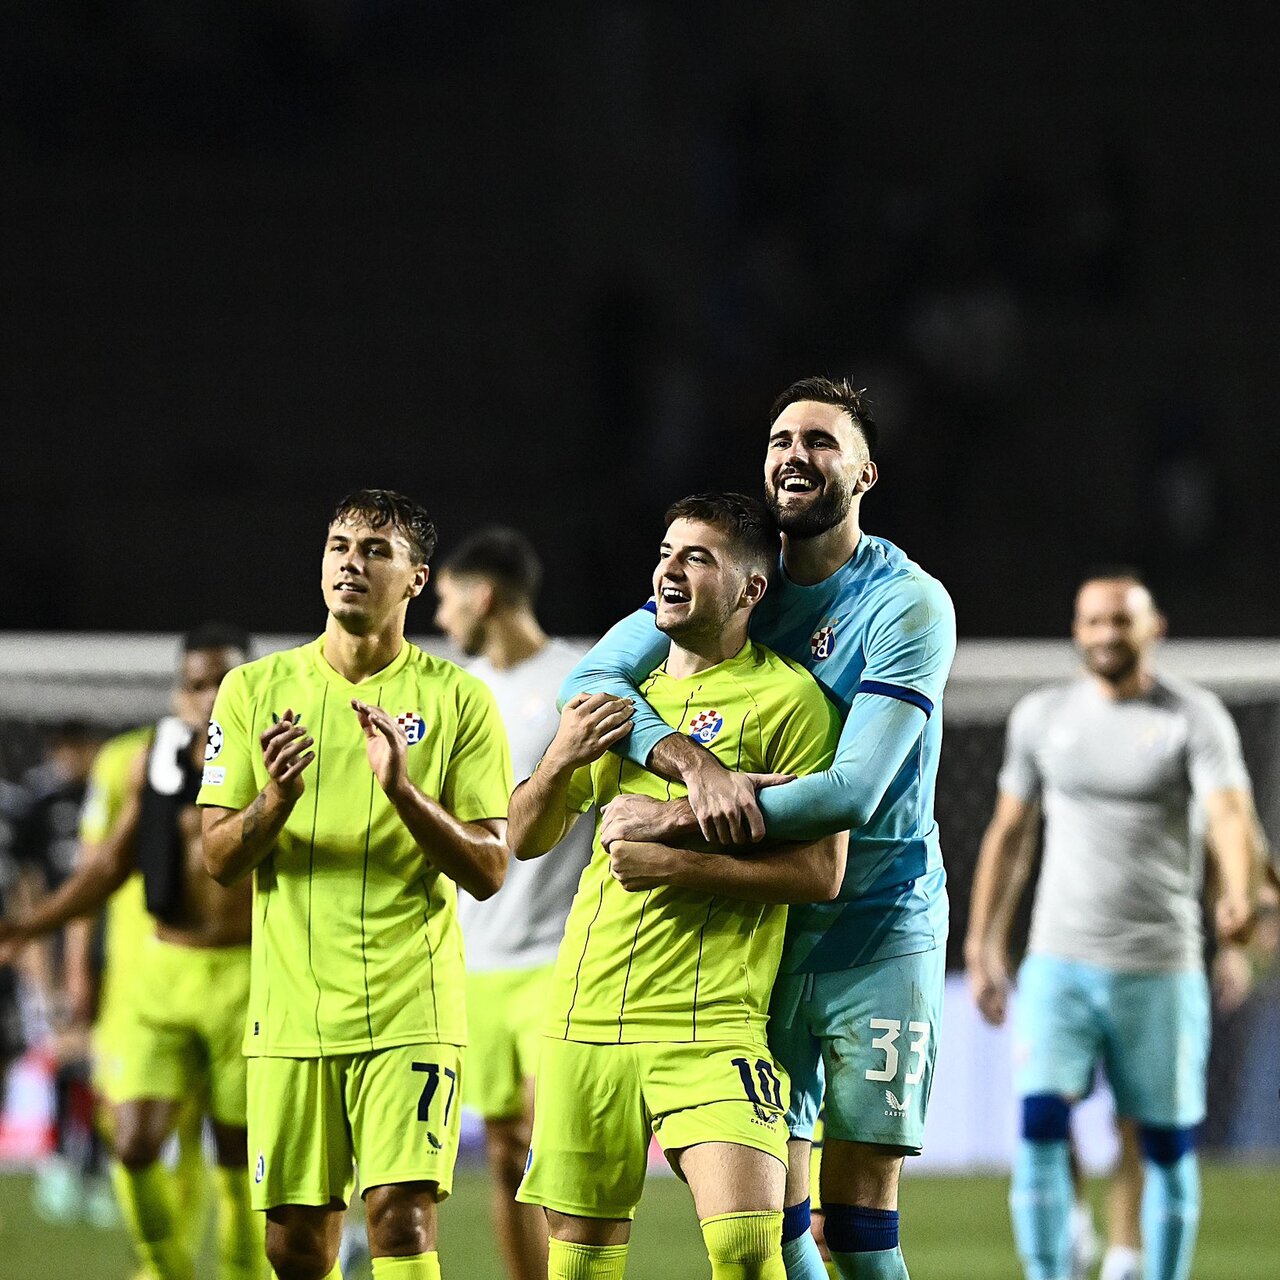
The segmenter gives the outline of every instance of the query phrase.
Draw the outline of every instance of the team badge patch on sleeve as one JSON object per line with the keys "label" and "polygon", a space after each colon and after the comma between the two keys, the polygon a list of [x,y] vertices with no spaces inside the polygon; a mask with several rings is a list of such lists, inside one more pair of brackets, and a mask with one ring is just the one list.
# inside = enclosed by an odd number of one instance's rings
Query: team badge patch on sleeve
{"label": "team badge patch on sleeve", "polygon": [[211,762],[217,758],[221,751],[224,743],[224,732],[218,721],[211,719],[208,726],[208,733],[204,755],[205,762]]}
{"label": "team badge patch on sleeve", "polygon": [[425,723],[419,715],[411,711],[406,711],[396,717],[396,723],[404,732],[407,742],[411,745],[415,744],[421,740],[425,733]]}
{"label": "team badge patch on sleeve", "polygon": [[817,660],[823,660],[830,657],[834,650],[835,642],[835,630],[834,625],[823,625],[810,637],[810,647],[813,658]]}
{"label": "team badge patch on sleeve", "polygon": [[706,710],[698,713],[690,723],[688,736],[697,742],[705,746],[713,740],[723,727],[723,718],[716,710]]}

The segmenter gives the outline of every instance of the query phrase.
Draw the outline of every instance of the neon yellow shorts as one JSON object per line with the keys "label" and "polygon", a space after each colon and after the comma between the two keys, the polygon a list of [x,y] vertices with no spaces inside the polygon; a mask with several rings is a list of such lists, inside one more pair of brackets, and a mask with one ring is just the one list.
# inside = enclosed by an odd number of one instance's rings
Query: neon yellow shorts
{"label": "neon yellow shorts", "polygon": [[788,1135],[783,1119],[788,1104],[789,1082],[764,1045],[713,1042],[600,1045],[544,1038],[538,1070],[530,1162],[516,1199],[573,1215],[596,1218],[632,1218],[642,1195],[651,1133],[671,1160],[683,1149],[705,1142],[731,1142],[764,1151],[786,1164]]}
{"label": "neon yellow shorts", "polygon": [[353,1162],[359,1166],[362,1193],[380,1185],[420,1181],[437,1183],[439,1200],[450,1194],[460,1132],[461,1048],[447,1044],[420,1044],[325,1058],[251,1058],[248,1071],[249,1135],[253,1208],[263,1210],[286,1204],[320,1205],[349,1200],[353,1183]]}
{"label": "neon yellow shorts", "polygon": [[466,1087],[463,1101],[487,1119],[507,1119],[522,1116],[526,1110],[526,1084],[535,1077],[538,1054],[542,1039],[540,1032],[553,965],[521,970],[503,970],[466,974],[466,995],[469,1044]]}
{"label": "neon yellow shorts", "polygon": [[139,1020],[126,1031],[116,1021],[109,1041],[110,1058],[104,1056],[99,1072],[107,1098],[116,1103],[142,1098],[157,1098],[181,1101],[208,1084],[210,1117],[217,1123],[240,1127],[246,1125],[246,1063],[241,1050],[249,991],[250,972],[249,947],[201,948],[176,946],[151,937],[142,953],[140,970],[131,989]]}

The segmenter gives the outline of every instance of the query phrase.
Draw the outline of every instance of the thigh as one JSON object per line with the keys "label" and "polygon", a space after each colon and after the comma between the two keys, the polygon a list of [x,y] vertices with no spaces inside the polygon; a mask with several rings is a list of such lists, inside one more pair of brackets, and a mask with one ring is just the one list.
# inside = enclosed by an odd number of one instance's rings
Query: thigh
{"label": "thigh", "polygon": [[210,981],[210,996],[201,1024],[209,1075],[209,1106],[211,1118],[219,1125],[243,1129],[247,1119],[247,1061],[242,1051],[250,982],[249,949],[236,947],[223,949],[209,957]]}
{"label": "thigh", "polygon": [[680,1152],[703,1143],[731,1144],[759,1152],[775,1161],[785,1174],[788,1136],[785,1120],[789,1090],[788,1076],[764,1043],[694,1043],[636,1045],[644,1104],[652,1119],[653,1132],[673,1165],[680,1171]]}
{"label": "thigh", "polygon": [[898,1186],[904,1155],[901,1147],[849,1142],[833,1139],[825,1144],[821,1178],[823,1200],[833,1204],[851,1204],[875,1209],[895,1210],[898,1206]]}
{"label": "thigh", "polygon": [[699,1220],[730,1213],[782,1211],[786,1166],[775,1157],[755,1148],[727,1142],[708,1142],[685,1148],[678,1157],[678,1171],[690,1187]]}
{"label": "thigh", "polygon": [[918,1153],[922,1146],[925,1119],[932,1086],[941,1021],[945,967],[945,949],[935,948],[925,952],[878,961],[849,970],[815,975],[809,1020],[821,1042],[826,1081],[824,1120],[826,1141],[880,1145]]}
{"label": "thigh", "polygon": [[814,974],[778,975],[771,1002],[768,1032],[770,1048],[775,1059],[786,1073],[790,1082],[790,1098],[785,1121],[792,1138],[812,1140],[822,1107],[825,1084],[820,1040],[813,1033],[807,1020],[808,1001],[806,997],[811,992]]}
{"label": "thigh", "polygon": [[520,973],[511,971],[496,971],[466,975],[468,1043],[465,1102],[487,1120],[515,1119],[524,1112],[524,1080],[521,1070],[518,1033],[520,994]]}
{"label": "thigh", "polygon": [[1095,972],[1085,966],[1055,957],[1032,954],[1025,959],[1019,971],[1013,1018],[1015,1064],[1014,1075],[1015,1092],[1020,1097],[1048,1094],[1078,1100],[1089,1093],[1096,1065],[1102,1056],[1103,1030],[1094,987]]}
{"label": "thigh", "polygon": [[1199,970],[1169,974],[1114,974],[1108,980],[1108,1027],[1105,1056],[1108,1077],[1115,1095],[1118,1114],[1149,1125],[1186,1127],[1199,1124],[1205,1116],[1207,1063],[1210,1038],[1210,1001],[1206,976]]}
{"label": "thigh", "polygon": [[346,1082],[346,1097],[355,1157],[365,1195],[375,1186],[432,1182],[439,1200],[450,1195],[460,1136],[462,1052],[457,1045],[430,1043],[389,1048],[353,1056]]}
{"label": "thigh", "polygon": [[248,1152],[251,1169],[252,1206],[259,1211],[283,1206],[326,1209],[334,1203],[345,1205],[353,1183],[353,1157],[344,1086],[350,1058],[312,1058],[300,1059],[256,1057],[248,1062]]}
{"label": "thigh", "polygon": [[577,1219],[632,1219],[643,1190],[651,1132],[633,1046],[589,1044],[546,1038],[542,1044],[535,1096],[533,1133],[528,1168],[516,1198]]}

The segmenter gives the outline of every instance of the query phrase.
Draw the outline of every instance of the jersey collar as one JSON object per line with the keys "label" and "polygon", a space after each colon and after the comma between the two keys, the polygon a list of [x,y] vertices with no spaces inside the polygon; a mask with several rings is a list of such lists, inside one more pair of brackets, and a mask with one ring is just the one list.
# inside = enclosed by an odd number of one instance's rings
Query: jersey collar
{"label": "jersey collar", "polygon": [[712,675],[730,672],[753,665],[756,653],[756,647],[749,638],[737,653],[731,657],[687,677],[679,678],[671,676],[667,673],[665,659],[660,669],[664,678],[676,684],[689,685],[702,681]]}
{"label": "jersey collar", "polygon": [[360,688],[392,679],[400,673],[408,663],[413,644],[405,637],[397,655],[386,667],[372,674],[359,683],[354,683],[348,680],[333,668],[323,656],[323,635],[312,642],[310,646],[313,664],[320,675],[329,683],[345,689]]}

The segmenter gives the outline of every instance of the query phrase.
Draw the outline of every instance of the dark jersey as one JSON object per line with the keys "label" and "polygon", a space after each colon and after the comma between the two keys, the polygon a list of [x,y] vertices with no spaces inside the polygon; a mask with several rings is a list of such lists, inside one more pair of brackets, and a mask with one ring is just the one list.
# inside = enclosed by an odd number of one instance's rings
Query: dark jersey
{"label": "dark jersey", "polygon": [[147,772],[142,792],[136,843],[138,866],[144,877],[147,910],[161,922],[172,922],[182,904],[186,854],[180,826],[182,809],[194,805],[201,783],[201,769],[192,761],[191,749],[193,731],[177,717],[168,717],[158,723],[147,761]]}

